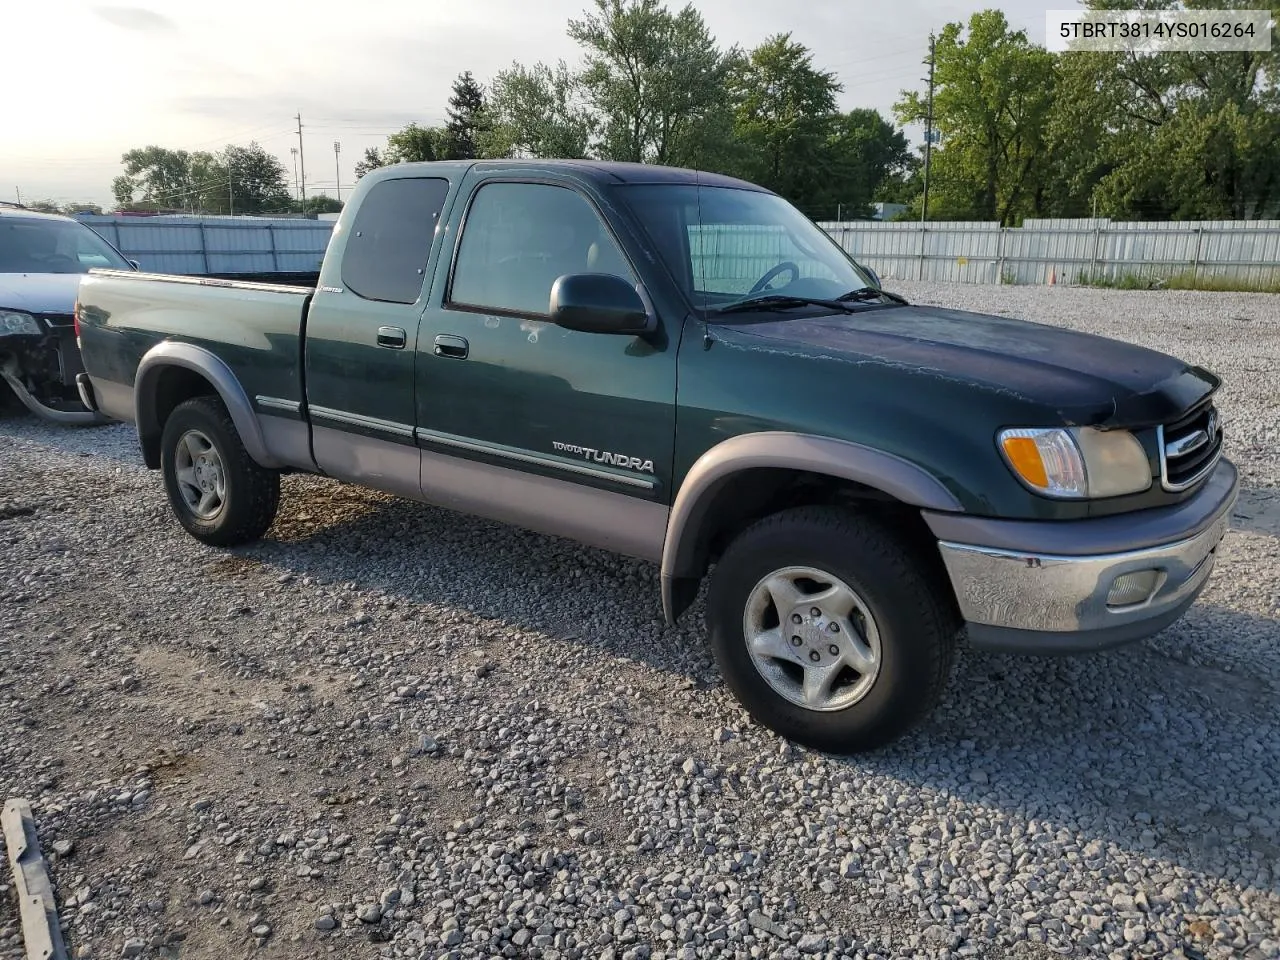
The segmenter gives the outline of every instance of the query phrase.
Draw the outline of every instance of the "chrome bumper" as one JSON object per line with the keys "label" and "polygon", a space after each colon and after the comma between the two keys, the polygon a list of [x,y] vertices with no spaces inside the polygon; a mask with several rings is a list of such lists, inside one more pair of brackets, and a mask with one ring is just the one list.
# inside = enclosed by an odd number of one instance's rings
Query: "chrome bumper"
{"label": "chrome bumper", "polygon": [[[974,647],[1022,652],[1068,653],[1108,647],[1144,638],[1175,622],[1194,601],[1208,581],[1237,496],[1238,482],[1234,468],[1224,460],[1211,480],[1189,504],[1174,509],[1181,518],[1195,518],[1178,539],[1124,551],[1076,555],[940,540],[939,547]],[[1134,545],[1144,543],[1144,529],[1168,528],[1169,511],[1156,510],[1130,515]],[[1115,540],[1119,518],[1106,518],[1107,540]],[[1059,529],[1101,522],[1086,520],[1058,524]],[[1007,522],[994,540],[1009,540]],[[1126,573],[1135,575],[1117,586]]]}

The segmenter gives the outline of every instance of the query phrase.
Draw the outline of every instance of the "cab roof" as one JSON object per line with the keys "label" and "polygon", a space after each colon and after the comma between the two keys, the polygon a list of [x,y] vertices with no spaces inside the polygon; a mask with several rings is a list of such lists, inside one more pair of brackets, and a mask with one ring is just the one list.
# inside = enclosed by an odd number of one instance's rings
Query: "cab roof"
{"label": "cab roof", "polygon": [[600,183],[652,184],[667,183],[731,187],[769,193],[759,185],[725,175],[690,169],[652,164],[581,159],[498,159],[493,160],[420,162],[393,164],[371,172],[386,175],[393,173],[420,173],[424,175],[449,170],[460,174],[470,169],[521,172],[567,172]]}
{"label": "cab roof", "polygon": [[36,219],[66,221],[75,219],[66,215],[41,212],[23,207],[0,202],[0,217],[12,217],[24,219]]}

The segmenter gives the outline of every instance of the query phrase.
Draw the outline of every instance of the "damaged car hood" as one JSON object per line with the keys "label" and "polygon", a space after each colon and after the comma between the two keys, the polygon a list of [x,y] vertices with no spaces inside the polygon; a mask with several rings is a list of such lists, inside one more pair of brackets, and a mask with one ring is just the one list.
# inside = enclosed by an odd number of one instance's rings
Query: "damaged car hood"
{"label": "damaged car hood", "polygon": [[0,273],[0,309],[20,310],[35,314],[71,314],[76,300],[79,283],[84,274]]}
{"label": "damaged car hood", "polygon": [[865,308],[854,313],[818,316],[768,314],[760,319],[716,322],[717,336],[727,334],[745,347],[758,338],[854,363],[872,363],[912,369],[921,374],[997,390],[1055,410],[1066,423],[1134,427],[1168,421],[1216,389],[1221,381],[1209,372],[1162,353],[1125,342],[1030,321],[927,306],[911,305]]}

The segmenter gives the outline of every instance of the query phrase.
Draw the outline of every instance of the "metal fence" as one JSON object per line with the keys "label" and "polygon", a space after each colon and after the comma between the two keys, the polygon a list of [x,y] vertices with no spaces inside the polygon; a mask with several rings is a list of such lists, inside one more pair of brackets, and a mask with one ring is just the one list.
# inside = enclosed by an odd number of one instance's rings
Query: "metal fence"
{"label": "metal fence", "polygon": [[1222,278],[1258,286],[1280,284],[1280,221],[1114,222],[1108,219],[1027,219],[1020,228],[1005,228],[986,222],[824,222],[820,223],[851,255],[875,269],[884,278],[998,284],[1084,283],[1093,280],[1114,281],[1179,277],[1201,281]]}
{"label": "metal fence", "polygon": [[[1280,284],[1280,221],[1114,222],[1108,219],[1027,220],[1020,228],[1004,228],[989,222],[819,222],[851,255],[875,269],[883,278],[976,283],[1036,284],[1183,277],[1201,282],[1219,278],[1260,286]],[[81,217],[147,271],[181,274],[303,272],[318,270],[334,225],[331,221],[242,217],[123,217],[106,215]],[[703,273],[727,290],[736,289],[747,273],[757,276],[776,262],[777,232],[722,227],[694,237],[693,254]],[[722,275],[730,262],[744,277]],[[750,261],[739,259],[744,252],[754,256]]]}
{"label": "metal fence", "polygon": [[309,272],[318,270],[334,224],[326,221],[248,217],[126,217],[105,215],[79,217],[130,258],[139,261],[144,271],[188,275],[219,273]]}

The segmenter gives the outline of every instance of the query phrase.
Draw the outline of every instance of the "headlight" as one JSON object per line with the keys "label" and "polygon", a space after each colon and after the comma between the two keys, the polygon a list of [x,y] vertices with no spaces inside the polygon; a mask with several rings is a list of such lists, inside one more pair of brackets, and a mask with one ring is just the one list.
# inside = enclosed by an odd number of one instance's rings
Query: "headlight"
{"label": "headlight", "polygon": [[7,335],[40,335],[43,331],[34,316],[25,312],[0,310],[0,336]]}
{"label": "headlight", "polygon": [[1151,466],[1142,445],[1131,432],[1120,430],[1104,431],[1093,428],[1022,428],[1000,431],[998,444],[1008,464],[1021,481],[1035,492],[1046,496],[1065,499],[1104,498],[1148,490],[1153,480]]}

